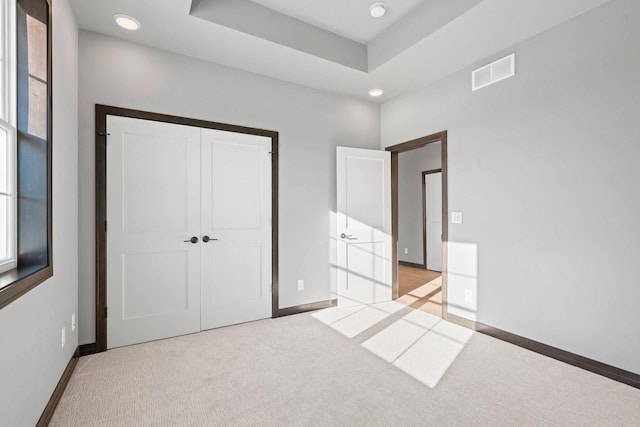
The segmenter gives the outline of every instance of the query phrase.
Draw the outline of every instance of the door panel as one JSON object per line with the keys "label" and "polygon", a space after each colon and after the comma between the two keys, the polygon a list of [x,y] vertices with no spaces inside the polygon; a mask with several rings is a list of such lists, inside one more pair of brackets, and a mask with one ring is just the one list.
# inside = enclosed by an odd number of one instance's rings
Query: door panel
{"label": "door panel", "polygon": [[204,129],[202,133],[202,227],[201,234],[216,239],[202,244],[202,329],[206,329],[270,317],[272,313],[272,277],[271,190],[271,138]]}
{"label": "door panel", "polygon": [[[210,149],[211,175],[212,222],[209,226],[219,230],[237,230],[260,229],[263,223],[263,202],[262,197],[263,187],[263,162],[265,158],[265,147],[258,145],[247,145],[236,142],[213,142],[209,139]],[[268,145],[267,152],[271,142],[265,138],[260,139],[266,141],[262,145]],[[211,132],[205,131],[211,138]]]}
{"label": "door panel", "polygon": [[122,155],[121,159],[123,180],[122,182],[123,196],[122,204],[123,228],[125,232],[142,232],[187,231],[189,202],[187,202],[190,173],[188,162],[189,158],[189,146],[178,141],[173,137],[165,137],[160,135],[125,132],[123,136]]}
{"label": "door panel", "polygon": [[349,267],[346,278],[346,290],[349,294],[351,299],[362,302],[377,302],[385,300],[387,288],[385,279],[386,279],[385,247],[384,242],[372,242],[370,243],[355,243],[347,245],[347,263]]}
{"label": "door panel", "polygon": [[123,292],[123,319],[126,320],[138,318],[156,316],[187,311],[189,307],[188,300],[188,251],[184,251],[153,253],[137,253],[123,254],[122,288]]}
{"label": "door panel", "polygon": [[337,214],[338,256],[338,305],[367,304],[391,300],[391,194],[390,171],[390,153],[384,151],[337,147],[337,182],[338,210]]}
{"label": "door panel", "polygon": [[107,145],[107,332],[107,346],[110,348],[200,331],[200,246],[183,241],[198,235],[200,224],[200,130],[192,127],[121,117],[107,116],[107,128],[109,133]]}
{"label": "door panel", "polygon": [[384,159],[355,157],[349,155],[345,160],[346,199],[345,214],[348,228],[357,228],[362,224],[372,228],[384,228],[385,214],[384,205],[385,201],[384,184],[385,176],[384,172],[385,164]]}
{"label": "door panel", "polygon": [[442,173],[425,174],[425,180],[426,220],[427,242],[427,269],[437,271],[442,271],[442,259],[443,261],[442,248]]}
{"label": "door panel", "polygon": [[265,297],[263,290],[263,281],[261,268],[262,264],[262,246],[231,247],[225,246],[217,247],[213,246],[211,251],[212,255],[212,275],[221,286],[214,287],[211,300],[206,302],[213,304],[225,304],[240,301],[251,301]]}

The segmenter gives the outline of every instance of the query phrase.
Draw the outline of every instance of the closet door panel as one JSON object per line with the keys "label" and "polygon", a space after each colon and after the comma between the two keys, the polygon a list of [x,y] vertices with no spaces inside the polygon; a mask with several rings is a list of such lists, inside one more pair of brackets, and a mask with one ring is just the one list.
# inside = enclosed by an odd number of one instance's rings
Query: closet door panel
{"label": "closet door panel", "polygon": [[265,154],[263,148],[257,145],[247,145],[240,143],[215,142],[210,142],[211,153],[210,157],[211,167],[211,221],[210,228],[217,230],[258,230],[262,228],[263,222],[262,178],[263,178],[262,164]]}
{"label": "closet door panel", "polygon": [[202,234],[202,329],[206,329],[271,317],[271,169],[271,138],[228,132],[203,129],[201,146],[202,194],[201,200]]}
{"label": "closet door panel", "polygon": [[200,234],[200,129],[186,126],[108,115],[107,171],[107,347],[111,348],[200,331],[200,245],[184,241]]}

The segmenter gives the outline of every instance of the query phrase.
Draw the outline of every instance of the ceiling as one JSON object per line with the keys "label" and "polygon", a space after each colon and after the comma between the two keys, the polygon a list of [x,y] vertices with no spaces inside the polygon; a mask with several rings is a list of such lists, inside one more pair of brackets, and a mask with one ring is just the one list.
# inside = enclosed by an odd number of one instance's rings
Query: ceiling
{"label": "ceiling", "polygon": [[302,1],[288,0],[251,0],[254,2],[270,8],[307,23],[347,38],[362,44],[367,44],[425,0],[385,0],[388,12],[383,18],[373,19],[369,13],[369,8],[376,0],[306,0]]}
{"label": "ceiling", "polygon": [[[450,74],[482,61],[487,61],[518,43],[611,0],[385,0],[389,12],[382,18],[370,18],[368,9],[373,0],[128,0],[70,0],[80,28],[89,30],[321,90],[381,102],[387,101],[410,90],[426,86]],[[143,24],[140,30],[132,32],[119,28],[111,18],[116,13],[130,14]],[[373,99],[368,96],[368,90],[375,87],[385,89],[381,97]]]}

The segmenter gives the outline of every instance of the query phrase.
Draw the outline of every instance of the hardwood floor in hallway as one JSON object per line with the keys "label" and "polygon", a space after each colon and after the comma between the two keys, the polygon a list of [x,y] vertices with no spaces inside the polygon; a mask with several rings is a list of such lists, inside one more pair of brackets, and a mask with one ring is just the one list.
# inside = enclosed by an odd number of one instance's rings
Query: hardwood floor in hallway
{"label": "hardwood floor in hallway", "polygon": [[397,301],[403,304],[426,312],[437,316],[442,317],[442,310],[441,273],[439,272],[403,265],[399,265],[399,297]]}

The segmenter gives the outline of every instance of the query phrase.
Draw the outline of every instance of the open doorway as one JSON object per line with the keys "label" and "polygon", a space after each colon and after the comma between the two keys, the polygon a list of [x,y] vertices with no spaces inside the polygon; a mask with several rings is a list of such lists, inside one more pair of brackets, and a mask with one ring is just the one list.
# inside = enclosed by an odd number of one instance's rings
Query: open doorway
{"label": "open doorway", "polygon": [[447,194],[446,131],[386,148],[391,152],[392,200],[392,285],[393,299],[406,305],[446,319],[446,251],[447,229]]}

